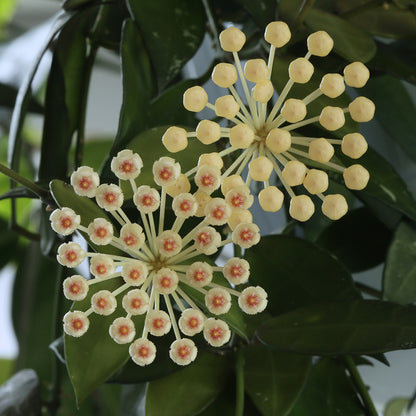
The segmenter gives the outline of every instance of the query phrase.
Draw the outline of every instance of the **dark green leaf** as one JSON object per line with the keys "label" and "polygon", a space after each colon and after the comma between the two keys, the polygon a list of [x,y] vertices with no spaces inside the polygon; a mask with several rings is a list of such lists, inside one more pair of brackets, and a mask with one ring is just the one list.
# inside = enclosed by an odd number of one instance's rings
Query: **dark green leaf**
{"label": "dark green leaf", "polygon": [[40,236],[40,245],[41,251],[44,256],[55,255],[55,250],[54,252],[55,247],[59,242],[60,238],[56,232],[51,228],[49,217],[51,212],[46,211],[46,207],[42,203],[40,214],[40,224],[39,228]]}
{"label": "dark green leaf", "polygon": [[276,8],[276,3],[272,0],[260,0],[255,2],[248,0],[237,0],[238,3],[246,9],[260,27],[263,29],[266,27],[269,22],[275,20]]}
{"label": "dark green leaf", "polygon": [[392,237],[391,231],[380,221],[365,208],[360,208],[348,212],[343,218],[330,224],[318,237],[316,244],[329,251],[345,264],[352,273],[363,271],[374,267],[383,262]]}
{"label": "dark green leaf", "polygon": [[10,230],[6,221],[0,218],[0,250],[1,254],[0,261],[0,270],[9,262],[14,260],[18,260],[21,250],[18,244],[18,237],[16,233]]}
{"label": "dark green leaf", "polygon": [[[235,385],[233,375],[231,375],[227,381],[224,389],[206,409],[196,415],[200,416],[213,416],[217,415],[226,416],[235,416]],[[247,408],[246,403],[245,402],[245,413]],[[249,416],[254,416],[251,412]],[[259,415],[257,412],[255,416]]]}
{"label": "dark green leaf", "polygon": [[260,243],[246,251],[246,258],[250,264],[250,278],[251,284],[260,285],[268,292],[269,304],[267,310],[273,314],[285,312],[304,306],[319,303],[325,303],[338,300],[353,299],[359,297],[350,274],[344,266],[327,252],[319,248],[311,242],[298,238],[287,236],[274,235],[263,237]]}
{"label": "dark green leaf", "polygon": [[203,410],[219,393],[223,388],[228,374],[230,370],[227,357],[213,354],[203,354],[197,358],[194,363],[183,369],[162,379],[150,382],[148,386],[146,398],[146,416],[185,416],[194,415]]}
{"label": "dark green leaf", "polygon": [[273,351],[263,345],[244,347],[245,368],[244,366],[245,387],[252,400],[264,416],[282,416],[286,415],[293,405],[303,388],[311,362],[311,358],[307,356],[303,356]]}
{"label": "dark green leaf", "polygon": [[408,304],[416,301],[416,249],[415,245],[416,237],[416,231],[413,225],[402,221],[399,225],[395,233],[394,238],[390,247],[386,258],[386,262],[383,275],[383,299],[389,301],[401,304]]}
{"label": "dark green leaf", "polygon": [[347,375],[344,367],[340,362],[327,358],[322,359],[312,367],[304,390],[295,405],[289,416],[331,416],[335,415],[362,416],[366,414],[357,396],[351,381]]}
{"label": "dark green leaf", "polygon": [[[7,84],[0,82],[0,107],[14,108],[13,107],[15,103],[17,94],[17,90],[13,87]],[[39,113],[43,113],[43,108],[35,98],[31,98],[28,104],[27,110],[30,112]]]}
{"label": "dark green leaf", "polygon": [[203,39],[205,31],[205,13],[201,2],[192,0],[159,0],[158,2],[130,0],[128,2],[131,13],[141,32],[155,72],[157,76],[159,88],[163,89],[179,72],[187,61],[193,56]]}
{"label": "dark green leaf", "polygon": [[143,383],[144,384],[140,384],[128,386],[123,386],[122,392],[121,403],[121,415],[126,416],[140,416],[144,414],[144,410],[146,394],[146,390],[147,384]]}
{"label": "dark green leaf", "polygon": [[314,305],[298,309],[271,319],[264,324],[258,331],[258,335],[261,341],[272,347],[281,350],[317,355],[368,354],[416,347],[416,307],[410,306],[403,306],[388,302],[369,300],[355,300],[326,304]]}

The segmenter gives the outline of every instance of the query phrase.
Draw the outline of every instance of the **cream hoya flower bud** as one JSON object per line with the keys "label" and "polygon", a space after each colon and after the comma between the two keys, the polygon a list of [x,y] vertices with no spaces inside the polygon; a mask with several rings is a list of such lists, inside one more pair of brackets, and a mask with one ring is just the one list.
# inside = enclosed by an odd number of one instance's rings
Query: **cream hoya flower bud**
{"label": "cream hoya flower bud", "polygon": [[374,116],[375,110],[375,106],[373,102],[369,99],[365,97],[361,96],[355,99],[350,103],[348,107],[351,117],[354,121],[361,122],[367,122],[371,120]]}
{"label": "cream hoya flower bud", "polygon": [[221,131],[220,126],[218,123],[208,120],[201,120],[198,124],[196,130],[196,136],[203,144],[208,145],[213,143],[219,140],[221,136]]}
{"label": "cream hoya flower bud", "polygon": [[75,337],[79,337],[85,334],[89,327],[89,320],[85,313],[81,311],[72,311],[66,313],[63,318],[64,327],[63,328],[65,333],[71,336]]}
{"label": "cream hoya flower bud", "polygon": [[348,210],[348,205],[343,195],[337,194],[325,195],[321,208],[323,213],[323,214],[332,220],[337,220],[346,214]]}
{"label": "cream hoya flower bud", "polygon": [[121,344],[131,343],[134,338],[136,333],[134,324],[132,320],[124,317],[120,317],[115,319],[109,328],[109,333],[111,337],[116,343]]}
{"label": "cream hoya flower bud", "polygon": [[272,152],[277,154],[282,153],[290,149],[291,145],[291,135],[289,131],[277,128],[272,128],[269,132],[266,138],[266,145],[268,149]]}
{"label": "cream hoya flower bud", "polygon": [[153,279],[153,283],[156,290],[160,293],[166,295],[173,293],[176,289],[178,285],[179,279],[177,274],[175,271],[168,268],[160,268],[156,273]]}
{"label": "cream hoya flower bud", "polygon": [[83,262],[86,256],[86,253],[81,247],[78,243],[72,242],[64,243],[59,246],[57,255],[57,259],[60,264],[67,267],[72,268],[77,266]]}
{"label": "cream hoya flower bud", "polygon": [[330,53],[332,49],[334,44],[333,40],[327,32],[323,31],[318,31],[311,34],[307,39],[307,46],[310,53],[314,55],[322,57],[326,56]]}
{"label": "cream hoya flower bud", "polygon": [[309,149],[308,152],[311,159],[321,163],[326,163],[333,157],[334,153],[334,147],[324,138],[314,139],[309,145]]}
{"label": "cream hoya flower bud", "polygon": [[370,73],[367,67],[363,63],[359,62],[354,62],[344,67],[344,73],[345,83],[349,86],[356,88],[360,88],[364,86],[367,82],[370,76]]}
{"label": "cream hoya flower bud", "polygon": [[302,184],[305,177],[307,171],[307,167],[303,163],[296,160],[293,160],[288,162],[282,172],[282,175],[284,179],[289,186],[296,186]]}
{"label": "cream hoya flower bud", "polygon": [[137,190],[134,195],[133,200],[139,211],[145,214],[150,213],[155,211],[159,208],[160,204],[160,196],[157,190],[146,185],[141,185]]}
{"label": "cream hoya flower bud", "polygon": [[143,262],[139,260],[134,260],[132,259],[125,263],[122,268],[121,274],[125,282],[132,286],[139,286],[143,284],[146,279],[148,275],[148,270],[147,265]]}
{"label": "cream hoya flower bud", "polygon": [[189,266],[186,272],[187,281],[191,286],[196,287],[203,287],[208,285],[211,283],[213,275],[212,267],[207,263],[198,261]]}
{"label": "cream hoya flower bud", "polygon": [[110,291],[106,290],[100,290],[93,295],[91,299],[91,306],[94,311],[95,312],[100,315],[108,316],[114,312],[117,306],[117,302],[115,297]]}
{"label": "cream hoya flower bud", "polygon": [[81,217],[75,213],[72,209],[65,207],[61,209],[55,209],[51,214],[49,218],[51,222],[51,226],[53,230],[59,234],[64,235],[68,235],[74,232],[80,224],[81,220]]}
{"label": "cream hoya flower bud", "polygon": [[206,222],[211,225],[217,226],[226,224],[231,214],[231,207],[227,204],[225,200],[221,198],[212,198],[210,202],[209,201],[205,207]]}
{"label": "cream hoya flower bud", "polygon": [[170,230],[166,230],[159,235],[156,239],[157,248],[161,254],[167,257],[171,257],[177,254],[181,251],[182,247],[182,239],[179,234],[175,232]]}
{"label": "cream hoya flower bud", "polygon": [[267,103],[272,97],[274,93],[274,87],[272,83],[269,79],[266,79],[259,82],[253,87],[252,91],[252,95],[255,101],[262,103]]}
{"label": "cream hoya flower bud", "polygon": [[137,338],[130,346],[129,349],[129,353],[132,359],[137,365],[141,366],[145,366],[151,364],[154,360],[156,356],[156,348],[153,342],[150,341],[146,338]]}
{"label": "cream hoya flower bud", "polygon": [[120,231],[120,239],[125,249],[138,250],[142,247],[145,241],[145,235],[142,228],[139,224],[129,223],[123,225]]}
{"label": "cream hoya flower bud", "polygon": [[240,123],[242,124],[238,124],[230,129],[230,143],[233,147],[241,149],[246,149],[251,145],[254,140],[255,136],[254,132],[248,125]]}
{"label": "cream hoya flower bud", "polygon": [[224,179],[221,185],[221,191],[224,196],[226,196],[229,191],[234,188],[242,186],[245,186],[245,183],[242,177],[239,175],[234,174],[229,176],[225,178]]}
{"label": "cream hoya flower bud", "polygon": [[169,355],[173,362],[177,364],[182,366],[187,365],[194,361],[197,355],[197,348],[192,340],[188,339],[177,339],[170,345]]}
{"label": "cream hoya flower bud", "polygon": [[251,59],[246,62],[244,69],[244,74],[247,80],[253,82],[257,83],[262,81],[268,78],[270,74],[270,72],[266,63],[263,59]]}
{"label": "cream hoya flower bud", "polygon": [[234,209],[246,209],[250,208],[254,201],[254,197],[250,193],[250,189],[245,185],[237,187],[230,190],[226,195],[225,200],[230,207]]}
{"label": "cream hoya flower bud", "polygon": [[134,179],[138,177],[141,171],[143,164],[141,157],[137,153],[133,153],[130,149],[126,149],[118,152],[117,156],[112,158],[111,165],[111,169],[114,174],[120,179],[125,180]]}
{"label": "cream hoya flower bud", "polygon": [[194,237],[195,248],[199,251],[205,254],[210,255],[216,252],[218,248],[221,243],[221,236],[213,227],[207,226],[199,229]]}
{"label": "cream hoya flower bud", "polygon": [[187,147],[188,143],[187,133],[185,129],[173,126],[168,128],[162,137],[162,142],[168,151],[172,153],[178,152],[185,149]]}
{"label": "cream hoya flower bud", "polygon": [[194,86],[186,90],[183,96],[183,104],[186,110],[193,112],[198,112],[204,109],[208,102],[208,95],[202,87],[198,86]]}
{"label": "cream hoya flower bud", "polygon": [[94,244],[101,245],[105,245],[109,244],[112,240],[114,235],[113,227],[110,222],[103,218],[96,218],[88,225],[88,234],[90,239]]}
{"label": "cream hoya flower bud", "polygon": [[122,299],[122,305],[126,312],[134,316],[143,314],[147,312],[150,300],[148,294],[144,290],[140,289],[133,289],[128,292]]}
{"label": "cream hoya flower bud", "polygon": [[185,174],[180,174],[177,179],[173,184],[166,187],[166,190],[167,194],[173,198],[180,194],[189,192],[191,189],[191,185],[188,178]]}
{"label": "cream hoya flower bud", "polygon": [[310,169],[307,174],[303,182],[303,185],[308,192],[313,195],[318,194],[325,192],[328,188],[329,183],[328,176],[324,171],[316,169]]}
{"label": "cream hoya flower bud", "polygon": [[213,314],[218,315],[223,314],[228,312],[231,306],[231,296],[228,291],[222,288],[216,287],[209,290],[205,296],[205,304],[208,310]]}
{"label": "cream hoya flower bud", "polygon": [[368,149],[368,145],[364,137],[359,133],[351,133],[345,135],[342,140],[341,149],[343,153],[351,158],[356,159],[360,158]]}
{"label": "cream hoya flower bud", "polygon": [[87,280],[83,277],[79,275],[73,275],[73,276],[66,278],[63,283],[64,295],[67,299],[74,301],[79,301],[84,299],[88,293],[89,287]]}
{"label": "cream hoya flower bud", "polygon": [[123,204],[124,200],[124,196],[122,191],[120,187],[114,184],[102,184],[97,188],[95,197],[98,205],[103,209],[107,211],[114,211],[120,208]]}
{"label": "cream hoya flower bud", "polygon": [[175,183],[179,176],[181,172],[180,164],[173,159],[169,157],[162,157],[158,159],[160,160],[155,161],[152,169],[154,177],[154,181],[160,186],[169,186]]}
{"label": "cream hoya flower bud", "polygon": [[306,104],[301,100],[292,98],[288,98],[281,109],[281,114],[285,120],[291,123],[295,123],[300,121],[304,119],[307,113]]}
{"label": "cream hoya flower bud", "polygon": [[212,318],[208,318],[204,324],[203,334],[206,341],[211,345],[215,347],[219,347],[225,344],[229,341],[231,336],[231,332],[228,326],[224,321],[217,319]]}
{"label": "cream hoya flower bud", "polygon": [[250,314],[256,314],[262,312],[266,308],[267,304],[267,294],[265,290],[259,286],[254,287],[248,287],[243,290],[238,299],[238,303],[240,307],[245,313]]}
{"label": "cream hoya flower bud", "polygon": [[344,78],[339,74],[334,73],[330,73],[323,76],[319,87],[322,93],[327,96],[331,98],[335,98],[341,95],[345,91],[345,87]]}
{"label": "cream hoya flower bud", "polygon": [[102,278],[104,279],[114,274],[116,268],[114,262],[112,258],[106,255],[102,254],[97,254],[92,257],[90,263],[90,270],[93,275],[98,278]]}
{"label": "cream hoya flower bud", "polygon": [[289,27],[285,22],[279,21],[269,23],[266,27],[264,37],[267,42],[276,47],[279,48],[283,46],[288,43],[291,37],[291,33]]}
{"label": "cream hoya flower bud", "polygon": [[325,106],[321,112],[319,119],[320,124],[329,131],[333,131],[338,129],[342,127],[345,123],[345,116],[343,110],[339,107]]}
{"label": "cream hoya flower bud", "polygon": [[199,190],[194,194],[194,197],[197,203],[197,209],[195,213],[196,218],[197,217],[201,217],[205,216],[205,208],[206,204],[211,200],[210,194],[209,196],[206,192]]}
{"label": "cream hoya flower bud", "polygon": [[193,195],[189,193],[181,193],[173,199],[172,207],[176,216],[180,218],[188,218],[195,215],[198,207],[198,203]]}
{"label": "cream hoya flower bud", "polygon": [[232,95],[227,95],[218,98],[215,103],[215,111],[217,116],[232,120],[238,113],[241,108]]}
{"label": "cream hoya flower bud", "polygon": [[246,40],[246,36],[242,31],[235,27],[229,27],[221,32],[219,36],[220,43],[221,47],[224,51],[231,52],[239,52],[244,45]]}
{"label": "cream hoya flower bud", "polygon": [[243,223],[238,225],[235,229],[232,234],[232,239],[234,243],[244,248],[249,248],[258,243],[260,239],[259,227],[255,224],[247,224]]}
{"label": "cream hoya flower bud", "polygon": [[146,317],[145,324],[146,329],[154,336],[162,336],[169,332],[171,328],[171,322],[169,316],[166,312],[159,310],[153,310],[149,311]]}
{"label": "cream hoya flower bud", "polygon": [[308,82],[311,78],[314,72],[314,68],[312,64],[305,58],[300,57],[296,59],[290,63],[288,70],[289,74],[289,78],[294,82],[303,84]]}
{"label": "cream hoya flower bud", "polygon": [[191,336],[201,332],[203,329],[205,318],[203,314],[199,310],[190,308],[183,311],[180,318],[178,322],[180,330],[186,335]]}
{"label": "cream hoya flower bud", "polygon": [[299,221],[303,222],[308,220],[313,214],[315,210],[315,207],[311,199],[306,195],[299,195],[292,198],[290,202],[289,213],[291,217]]}
{"label": "cream hoya flower bud", "polygon": [[249,263],[245,260],[237,257],[233,257],[228,260],[223,269],[223,274],[226,279],[231,283],[229,284],[237,285],[245,283],[249,279],[250,269]]}
{"label": "cream hoya flower bud", "polygon": [[100,183],[99,175],[91,168],[87,166],[80,166],[76,171],[72,173],[70,180],[72,186],[74,190],[78,195],[82,196],[86,196],[90,198],[95,196],[96,190]]}
{"label": "cream hoya flower bud", "polygon": [[231,64],[225,63],[220,63],[215,66],[211,77],[213,82],[217,85],[223,88],[228,88],[237,82],[238,78],[237,72],[235,67]]}
{"label": "cream hoya flower bud", "polygon": [[221,156],[216,152],[211,152],[213,153],[209,153],[201,154],[198,161],[198,167],[199,167],[203,165],[210,165],[215,167],[219,169],[219,170],[222,169],[223,165],[223,161]]}
{"label": "cream hoya flower bud", "polygon": [[362,166],[358,164],[348,166],[343,173],[343,177],[347,188],[354,190],[360,190],[364,189],[367,185],[370,176],[368,171]]}
{"label": "cream hoya flower bud", "polygon": [[239,225],[243,223],[252,223],[253,221],[253,217],[251,213],[248,209],[233,209],[231,214],[228,220],[228,225],[230,226],[231,230],[233,230]]}
{"label": "cream hoya flower bud", "polygon": [[260,205],[264,211],[271,212],[277,212],[281,207],[283,203],[284,197],[283,193],[275,186],[269,186],[260,191],[259,196],[259,201]]}
{"label": "cream hoya flower bud", "polygon": [[216,167],[208,165],[203,165],[198,168],[197,172],[194,178],[195,183],[199,189],[209,195],[221,186],[221,174],[220,170]]}
{"label": "cream hoya flower bud", "polygon": [[273,164],[268,158],[264,156],[260,156],[252,160],[249,164],[249,171],[251,176],[253,180],[258,181],[267,181],[269,178],[273,170]]}

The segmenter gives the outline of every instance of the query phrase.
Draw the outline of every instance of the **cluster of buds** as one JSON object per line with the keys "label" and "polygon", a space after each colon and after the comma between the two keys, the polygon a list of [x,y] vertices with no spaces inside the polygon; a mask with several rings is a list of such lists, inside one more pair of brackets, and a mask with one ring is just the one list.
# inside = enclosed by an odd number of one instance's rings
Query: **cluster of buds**
{"label": "cluster of buds", "polygon": [[[210,171],[199,171],[195,178],[200,184],[200,190],[191,195],[188,179],[181,172],[180,164],[168,157],[162,157],[153,164],[153,173],[158,189],[145,185],[137,186],[136,182],[143,165],[140,155],[124,149],[112,160],[111,169],[119,179],[130,183],[137,212],[136,222],[132,221],[123,209],[124,195],[121,187],[114,184],[101,184],[98,174],[85,165],[71,175],[71,184],[78,195],[95,199],[97,203],[107,214],[87,224],[82,224],[82,218],[70,208],[65,207],[54,211],[50,217],[52,228],[61,235],[68,235],[78,230],[98,248],[98,252],[87,252],[76,242],[63,243],[58,250],[57,259],[60,264],[73,269],[89,258],[92,279],[88,280],[78,274],[68,277],[63,283],[65,296],[75,302],[73,309],[64,316],[64,332],[70,336],[79,337],[86,333],[90,325],[88,317],[91,313],[107,316],[113,314],[120,302],[126,316],[117,317],[109,328],[109,335],[118,344],[130,344],[129,351],[132,360],[140,366],[148,365],[155,359],[156,347],[148,335],[158,337],[168,333],[172,327],[176,339],[170,346],[170,358],[179,365],[188,365],[197,356],[197,346],[189,337],[201,332],[210,345],[220,347],[229,341],[231,332],[226,322],[218,317],[227,313],[231,308],[233,296],[237,297],[239,306],[245,313],[254,314],[263,311],[267,304],[267,293],[260,287],[246,287],[240,292],[235,287],[247,282],[249,275],[249,263],[241,258],[233,257],[222,267],[213,265],[205,255],[210,255],[230,242],[247,249],[260,240],[259,228],[254,224],[233,219],[234,206],[247,208],[253,202],[247,190],[242,187],[226,198],[212,198],[208,195],[221,185]],[[91,297],[91,307],[87,310],[77,310],[77,301],[87,298],[90,285],[100,284],[111,279],[121,284],[113,291],[97,290]],[[190,231],[181,236],[181,229],[187,219],[196,216],[202,217],[200,222]],[[165,227],[165,209],[171,196],[175,220],[169,227]],[[232,223],[232,235],[224,240],[215,227]],[[134,320],[136,315],[145,315],[143,331],[137,335]],[[113,246],[121,255],[106,254],[99,252],[100,246]],[[203,293],[205,304],[202,308],[192,295],[195,291]],[[158,222],[153,216],[158,211]],[[176,318],[175,307],[180,316]]]}
{"label": "cluster of buds", "polygon": [[[196,172],[195,180],[201,191],[206,193],[219,187],[219,183],[223,181],[223,193],[226,199],[244,200],[244,206],[248,205],[247,190],[252,180],[262,182],[264,187],[259,194],[259,202],[264,211],[275,212],[281,208],[285,196],[278,188],[270,185],[271,174],[275,172],[291,199],[289,212],[292,217],[300,221],[306,221],[314,214],[315,207],[311,197],[305,194],[296,195],[292,187],[302,185],[310,195],[315,195],[322,200],[322,212],[332,220],[340,219],[348,210],[347,202],[341,194],[325,194],[329,184],[327,173],[315,165],[342,173],[346,187],[352,190],[363,190],[368,183],[369,173],[362,165],[356,164],[346,167],[332,161],[335,145],[339,145],[343,153],[354,160],[359,158],[367,151],[367,142],[359,132],[347,134],[341,139],[305,137],[296,130],[312,123],[318,123],[329,132],[340,129],[344,125],[346,112],[356,122],[367,122],[373,118],[375,107],[372,101],[362,95],[352,101],[347,108],[326,105],[319,114],[306,118],[309,104],[322,95],[331,98],[339,97],[344,91],[346,85],[356,88],[363,87],[369,78],[369,71],[363,63],[355,62],[346,66],[343,74],[330,73],[323,76],[319,88],[302,99],[287,98],[293,85],[308,83],[314,72],[314,67],[310,60],[311,56],[325,57],[333,48],[333,39],[324,30],[313,33],[307,38],[307,54],[292,61],[288,69],[289,78],[274,105],[268,106],[275,93],[271,78],[276,49],[285,45],[292,38],[289,28],[283,21],[269,23],[265,31],[265,39],[270,45],[268,61],[261,59],[251,59],[246,62],[243,70],[238,53],[244,45],[246,38],[242,31],[234,27],[227,28],[220,35],[220,43],[223,50],[232,53],[236,65],[225,63],[217,64],[212,73],[212,79],[215,84],[228,90],[229,94],[219,97],[214,104],[208,102],[207,92],[200,86],[191,87],[184,93],[183,102],[185,109],[196,113],[206,108],[213,110],[216,116],[229,120],[230,127],[223,127],[213,121],[205,119],[200,121],[195,131],[189,132],[182,128],[173,126],[166,130],[162,140],[169,152],[177,152],[186,148],[189,140],[195,138],[205,144],[211,144],[222,138],[228,139],[229,143],[221,152],[202,155],[197,169],[188,172],[188,176]],[[223,170],[223,156],[237,154],[230,166]],[[239,78],[245,96],[241,98],[235,87]],[[238,207],[238,215],[250,217],[245,208]],[[248,85],[253,85],[251,92]]]}

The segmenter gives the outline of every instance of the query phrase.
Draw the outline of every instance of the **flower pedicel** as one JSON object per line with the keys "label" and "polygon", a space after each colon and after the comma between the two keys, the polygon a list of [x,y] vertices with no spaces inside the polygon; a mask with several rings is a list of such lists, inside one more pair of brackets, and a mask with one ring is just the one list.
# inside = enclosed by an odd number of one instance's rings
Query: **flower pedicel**
{"label": "flower pedicel", "polygon": [[[328,131],[335,131],[344,125],[346,112],[357,122],[367,122],[373,118],[375,107],[372,101],[361,96],[353,100],[347,108],[325,106],[320,114],[307,118],[308,104],[323,94],[330,98],[336,98],[344,92],[345,84],[357,88],[363,87],[369,78],[369,71],[361,62],[354,62],[345,67],[343,76],[335,73],[325,74],[318,89],[302,99],[287,98],[293,85],[308,83],[315,69],[309,59],[313,55],[321,57],[328,55],[333,46],[333,40],[325,31],[312,33],[307,40],[308,51],[305,56],[292,61],[288,68],[289,80],[269,113],[268,104],[275,92],[270,78],[276,49],[285,45],[292,36],[286,22],[271,22],[265,30],[265,39],[270,45],[268,63],[261,59],[251,59],[247,61],[243,71],[238,54],[245,42],[245,34],[233,26],[219,34],[222,49],[233,54],[235,64],[221,63],[215,66],[211,77],[215,84],[228,90],[229,94],[218,98],[214,104],[208,102],[208,95],[202,87],[196,86],[188,89],[184,94],[183,103],[186,110],[198,112],[205,108],[213,110],[217,116],[228,119],[232,127],[224,127],[210,120],[201,120],[194,132],[188,132],[183,128],[171,127],[166,131],[162,139],[165,146],[171,153],[185,149],[189,138],[195,137],[205,144],[213,143],[222,138],[229,139],[229,146],[221,152],[200,156],[211,159],[210,169],[203,168],[222,179],[227,190],[222,192],[226,198],[229,190],[242,185],[250,185],[251,180],[263,182],[264,188],[259,194],[259,202],[264,210],[274,212],[281,208],[284,196],[278,188],[270,185],[269,181],[272,171],[276,173],[291,198],[289,212],[292,217],[300,221],[307,221],[315,211],[314,203],[308,195],[295,195],[292,187],[302,184],[309,194],[318,196],[322,201],[322,211],[328,217],[336,221],[348,211],[347,201],[341,194],[324,195],[328,187],[328,175],[322,170],[306,165],[319,165],[342,173],[347,188],[360,191],[368,184],[369,172],[358,163],[346,168],[330,160],[334,154],[334,145],[340,145],[343,153],[353,159],[361,157],[367,151],[367,142],[360,133],[348,133],[341,139],[306,137],[295,133],[297,129],[312,123],[318,123]],[[221,174],[222,157],[233,153],[238,154],[231,165]],[[234,87],[239,78],[247,105]],[[188,176],[196,171],[196,179],[201,173],[204,165],[188,173]],[[245,182],[240,176],[247,165],[248,173]],[[248,81],[255,84],[250,92]]]}
{"label": "flower pedicel", "polygon": [[[63,266],[76,267],[86,258],[90,258],[90,271],[95,278],[89,281],[77,274],[64,280],[64,295],[75,302],[86,298],[90,286],[111,279],[120,279],[121,285],[114,291],[99,290],[91,298],[91,307],[85,311],[76,310],[76,306],[64,316],[64,329],[67,334],[76,337],[82,336],[90,326],[88,316],[93,313],[106,316],[112,314],[120,301],[126,315],[115,319],[109,329],[109,334],[116,343],[123,344],[130,343],[129,353],[134,362],[141,366],[150,364],[156,356],[156,346],[149,338],[149,334],[156,337],[165,335],[173,328],[176,340],[170,346],[170,356],[176,364],[187,365],[195,359],[198,350],[192,340],[181,335],[190,336],[202,332],[207,342],[213,346],[221,346],[229,341],[231,333],[227,323],[220,319],[207,317],[184,287],[189,286],[204,294],[206,310],[211,314],[219,316],[228,312],[231,306],[233,296],[237,297],[240,308],[248,314],[258,313],[265,309],[267,302],[267,293],[261,287],[249,287],[240,292],[231,287],[247,282],[249,275],[249,265],[246,260],[235,257],[229,260],[224,267],[213,266],[197,258],[204,254],[213,254],[220,247],[231,242],[247,248],[257,243],[260,237],[258,227],[251,223],[236,222],[231,237],[224,240],[213,226],[227,224],[233,214],[228,202],[221,198],[206,198],[188,193],[186,181],[181,180],[180,165],[170,158],[162,157],[153,164],[154,181],[161,186],[161,192],[146,185],[137,187],[135,181],[142,167],[141,157],[128,150],[123,150],[112,160],[112,169],[119,179],[129,181],[134,193],[133,199],[144,227],[131,221],[122,209],[124,199],[122,189],[116,185],[99,184],[98,176],[90,167],[82,167],[72,174],[71,183],[76,193],[83,196],[91,197],[119,223],[119,231],[105,218],[96,218],[87,226],[81,225],[81,218],[70,208],[57,209],[50,216],[52,228],[61,235],[68,235],[78,230],[88,234],[90,240],[99,247],[109,244],[125,253],[118,256],[84,251],[76,242],[63,243],[58,250],[57,259]],[[170,229],[165,227],[165,207],[168,193],[174,196],[172,205],[176,218]],[[204,214],[199,224],[183,236],[179,234],[186,219],[197,214],[202,209]],[[143,334],[137,334],[132,317],[146,314]],[[231,285],[224,286],[220,280],[213,277],[221,272]],[[179,320],[175,317],[172,300],[181,312]],[[159,224],[154,220],[153,213],[159,209]],[[185,188],[187,192],[177,193]]]}

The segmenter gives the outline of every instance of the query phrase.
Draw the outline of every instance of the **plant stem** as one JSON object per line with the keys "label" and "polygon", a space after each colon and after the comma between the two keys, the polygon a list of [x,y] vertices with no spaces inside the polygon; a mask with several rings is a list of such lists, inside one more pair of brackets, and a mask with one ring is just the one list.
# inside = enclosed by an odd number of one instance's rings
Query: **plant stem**
{"label": "plant stem", "polygon": [[378,413],[371,398],[358,370],[351,356],[348,355],[344,357],[344,359],[347,367],[351,377],[358,392],[363,402],[368,415],[371,416],[378,416]]}
{"label": "plant stem", "polygon": [[363,283],[359,282],[355,282],[355,286],[363,292],[367,294],[376,298],[381,299],[382,297],[382,292],[378,290]]}
{"label": "plant stem", "polygon": [[219,48],[219,34],[217,26],[215,22],[213,13],[210,7],[208,0],[202,0],[202,3],[204,7],[212,34],[213,41],[215,44],[215,49],[218,50]]}
{"label": "plant stem", "polygon": [[301,24],[302,24],[305,17],[310,8],[314,5],[315,1],[316,0],[304,0],[301,6],[297,15],[294,23],[295,25],[295,27],[297,27]]}
{"label": "plant stem", "polygon": [[235,257],[240,257],[241,259],[242,255],[242,249],[239,245],[235,244],[233,244],[234,254]]}
{"label": "plant stem", "polygon": [[242,351],[242,348],[238,348],[236,356],[236,399],[235,416],[243,416],[244,412],[244,359]]}

